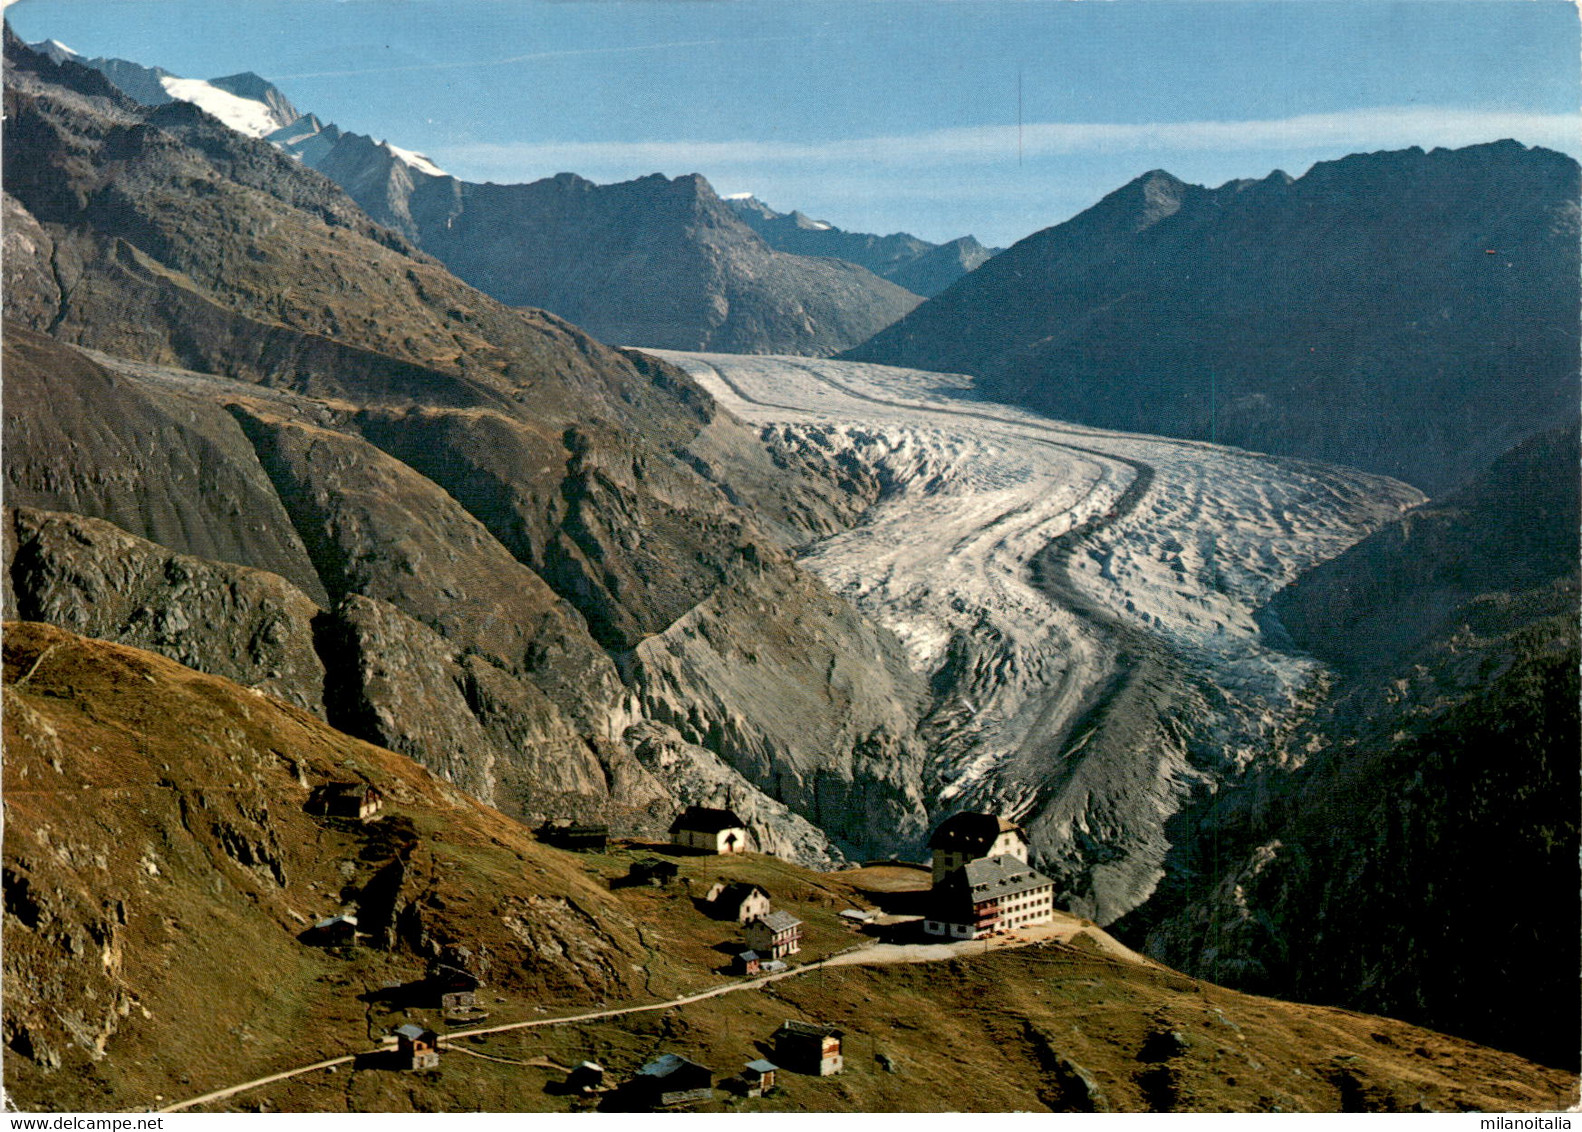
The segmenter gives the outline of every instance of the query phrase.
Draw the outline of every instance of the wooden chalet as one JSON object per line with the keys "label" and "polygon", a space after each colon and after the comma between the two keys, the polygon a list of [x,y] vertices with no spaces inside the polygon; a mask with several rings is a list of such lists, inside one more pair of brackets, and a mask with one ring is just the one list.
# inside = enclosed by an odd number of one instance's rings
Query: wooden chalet
{"label": "wooden chalet", "polygon": [[633,1093],[654,1107],[662,1107],[711,1100],[714,1096],[712,1070],[677,1054],[665,1054],[644,1065],[630,1084]]}
{"label": "wooden chalet", "polygon": [[408,1023],[396,1029],[397,1055],[403,1069],[412,1070],[436,1068],[439,1062],[438,1035],[434,1030]]}
{"label": "wooden chalet", "polygon": [[800,951],[803,934],[803,922],[786,911],[771,911],[748,922],[744,928],[744,935],[750,948],[766,958],[779,959]]}
{"label": "wooden chalet", "polygon": [[376,788],[367,782],[335,782],[319,785],[312,790],[305,808],[308,813],[366,821],[383,807],[383,796]]}
{"label": "wooden chalet", "polygon": [[662,887],[675,881],[679,875],[679,866],[673,861],[669,861],[654,857],[650,857],[631,862],[625,882],[634,885],[646,885]]}
{"label": "wooden chalet", "polygon": [[534,831],[536,839],[543,843],[567,850],[603,852],[607,847],[609,838],[609,826],[602,823],[579,823],[564,819],[557,819],[543,824]]}
{"label": "wooden chalet", "polygon": [[716,918],[734,920],[739,923],[745,923],[760,916],[768,914],[772,909],[771,898],[767,891],[758,885],[741,882],[726,883],[718,882],[709,889],[705,899],[710,914]]}
{"label": "wooden chalet", "polygon": [[745,1093],[748,1097],[758,1097],[775,1087],[775,1079],[778,1066],[762,1058],[745,1064],[741,1076]]}
{"label": "wooden chalet", "polygon": [[356,915],[340,914],[317,921],[307,934],[307,940],[317,945],[328,946],[349,945],[355,943],[358,932],[358,921]]}
{"label": "wooden chalet", "polygon": [[733,972],[740,975],[755,975],[761,972],[762,960],[756,951],[747,950],[737,954],[733,958]]}
{"label": "wooden chalet", "polygon": [[843,1058],[841,1050],[842,1031],[832,1026],[791,1020],[786,1020],[774,1034],[775,1060],[780,1065],[809,1075],[826,1076],[837,1074],[843,1070]]}

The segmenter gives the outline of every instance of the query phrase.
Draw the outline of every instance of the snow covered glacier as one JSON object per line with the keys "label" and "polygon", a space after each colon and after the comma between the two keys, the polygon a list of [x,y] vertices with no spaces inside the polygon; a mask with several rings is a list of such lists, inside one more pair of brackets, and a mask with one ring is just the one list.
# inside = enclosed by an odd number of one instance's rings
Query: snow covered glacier
{"label": "snow covered glacier", "polygon": [[974,399],[968,377],[818,359],[651,351],[683,367],[733,412],[759,426],[766,441],[793,459],[825,463],[835,475],[859,473],[874,497],[857,525],[803,549],[802,564],[900,638],[935,695],[920,728],[931,749],[927,793],[936,817],[965,807],[997,809],[1026,823],[1041,864],[1058,879],[1074,909],[1108,923],[1145,900],[1163,872],[1168,821],[1191,792],[1230,788],[1254,765],[1283,757],[1279,734],[1310,700],[1319,671],[1312,660],[1278,649],[1254,616],[1277,588],[1423,500],[1415,488],[1362,472],[1194,442],[1101,431]]}

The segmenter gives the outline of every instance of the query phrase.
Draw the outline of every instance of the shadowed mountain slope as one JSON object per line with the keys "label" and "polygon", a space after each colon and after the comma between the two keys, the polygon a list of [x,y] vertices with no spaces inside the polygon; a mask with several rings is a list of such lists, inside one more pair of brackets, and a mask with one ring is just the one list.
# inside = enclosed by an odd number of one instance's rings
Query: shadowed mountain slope
{"label": "shadowed mountain slope", "polygon": [[1281,591],[1270,605],[1271,625],[1337,668],[1336,691],[1319,716],[1290,740],[1308,761],[1291,781],[1238,802],[1208,802],[1173,883],[1137,917],[1150,953],[1198,974],[1250,989],[1388,1013],[1575,1069],[1579,1045],[1576,1015],[1553,1004],[1573,998],[1581,959],[1575,891],[1579,845],[1578,609],[1579,441],[1575,423],[1520,445],[1469,485],[1394,522]]}
{"label": "shadowed mountain slope", "polygon": [[745,225],[701,176],[652,177],[602,186],[568,173],[527,184],[475,184],[419,167],[368,136],[336,130],[326,149],[324,133],[292,129],[279,138],[286,147],[338,183],[372,216],[442,260],[459,277],[507,304],[545,308],[575,322],[605,341],[632,346],[753,353],[830,354],[857,343],[900,317],[918,303],[918,296],[851,263],[777,251]]}
{"label": "shadowed mountain slope", "polygon": [[[861,655],[900,649],[798,569],[786,547],[846,521],[838,484],[776,467],[755,436],[675,367],[607,348],[554,316],[509,308],[467,286],[396,233],[373,223],[332,181],[181,101],[149,110],[127,101],[96,72],[32,53],[7,41],[6,276],[7,353],[25,358],[25,396],[6,404],[7,477],[22,504],[102,518],[170,553],[278,572],[314,607],[311,635],[333,685],[318,694],[331,721],[420,759],[510,811],[531,817],[585,805],[628,821],[662,821],[678,790],[722,791],[716,759],[748,773],[728,784],[786,826],[758,829],[765,844],[809,844],[808,832],[762,791],[804,799],[822,777],[873,779],[875,790],[898,799],[904,838],[922,833],[914,770],[921,757],[904,708],[921,698],[904,664],[883,665],[864,705],[850,712],[834,750],[817,730],[787,734],[774,698],[850,705],[818,656],[848,636]],[[767,595],[799,595],[784,628],[791,659],[774,691],[751,705],[686,678],[688,700],[677,700],[677,676],[636,656],[636,647],[720,594],[734,617],[752,620]],[[620,737],[647,709],[684,722],[702,769],[655,784]],[[75,577],[63,568],[26,574],[16,600],[66,609],[96,597],[52,598]],[[898,821],[877,811],[843,822],[850,846],[893,843]],[[195,624],[158,647],[202,667],[205,634],[229,629]],[[765,759],[765,730],[788,737]],[[863,745],[883,734],[884,766]],[[567,758],[564,775],[545,772],[557,750]],[[728,619],[716,632],[753,631]]]}
{"label": "shadowed mountain slope", "polygon": [[1077,217],[1023,240],[845,357],[976,376],[983,394],[1086,424],[1220,442],[1362,467],[1438,492],[1460,483],[1534,431],[1577,417],[1579,348],[1578,165],[1562,154],[1506,141],[1454,150],[1380,152],[1321,163],[1297,180],[1281,173],[1206,190],[1157,171],[1136,179]]}

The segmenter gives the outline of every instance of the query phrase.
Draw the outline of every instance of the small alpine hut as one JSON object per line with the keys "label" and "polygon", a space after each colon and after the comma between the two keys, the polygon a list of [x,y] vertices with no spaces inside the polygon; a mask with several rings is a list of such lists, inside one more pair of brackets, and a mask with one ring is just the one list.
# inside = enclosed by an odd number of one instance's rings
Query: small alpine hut
{"label": "small alpine hut", "polygon": [[365,782],[332,782],[315,787],[311,792],[305,808],[308,813],[366,821],[382,808],[384,798],[375,787]]}
{"label": "small alpine hut", "polygon": [[800,952],[803,933],[803,923],[796,916],[784,911],[772,911],[748,922],[744,928],[744,934],[750,948],[766,958],[778,959]]}
{"label": "small alpine hut", "polygon": [[536,839],[543,843],[567,850],[603,852],[607,847],[609,836],[608,824],[574,822],[568,819],[555,819],[544,823],[534,831]]}
{"label": "small alpine hut", "polygon": [[689,805],[673,822],[669,831],[672,844],[714,854],[730,854],[747,852],[747,829],[744,821],[731,810]]}
{"label": "small alpine hut", "polygon": [[758,885],[741,882],[726,883],[722,881],[717,883],[710,888],[705,898],[710,914],[716,918],[734,920],[739,923],[744,923],[770,912],[772,907],[771,899],[767,891]]}
{"label": "small alpine hut", "polygon": [[809,1075],[828,1076],[840,1073],[844,1067],[841,1049],[842,1030],[831,1026],[787,1019],[774,1034],[775,1059],[778,1064]]}
{"label": "small alpine hut", "polygon": [[572,1069],[565,1084],[571,1091],[587,1095],[602,1088],[605,1071],[601,1065],[590,1060],[584,1060]]}
{"label": "small alpine hut", "polygon": [[962,811],[947,819],[936,828],[928,843],[932,852],[932,883],[937,886],[948,875],[973,860],[1004,855],[1014,856],[1026,863],[1029,855],[1028,843],[1022,827],[997,815]]}
{"label": "small alpine hut", "polygon": [[417,1070],[438,1067],[439,1055],[437,1046],[438,1034],[433,1030],[408,1023],[396,1029],[398,1059],[405,1070]]}
{"label": "small alpine hut", "polygon": [[676,1105],[711,1100],[714,1095],[712,1070],[677,1054],[665,1054],[644,1065],[631,1083],[634,1093],[656,1107]]}
{"label": "small alpine hut", "polygon": [[755,975],[761,972],[762,959],[757,952],[750,950],[740,952],[734,957],[733,962],[734,973],[741,975]]}
{"label": "small alpine hut", "polygon": [[315,923],[309,933],[309,938],[312,943],[323,946],[348,945],[355,943],[358,927],[357,916],[349,914],[341,914],[321,919]]}
{"label": "small alpine hut", "polygon": [[775,1077],[778,1066],[762,1058],[745,1064],[741,1076],[747,1097],[760,1097],[775,1086]]}

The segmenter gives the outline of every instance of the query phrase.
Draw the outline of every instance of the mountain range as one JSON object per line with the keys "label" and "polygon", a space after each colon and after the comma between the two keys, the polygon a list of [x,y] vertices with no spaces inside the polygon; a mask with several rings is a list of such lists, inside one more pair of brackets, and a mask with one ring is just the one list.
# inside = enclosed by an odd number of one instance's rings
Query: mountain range
{"label": "mountain range", "polygon": [[[839,486],[775,466],[754,435],[679,371],[651,358],[615,352],[549,315],[505,307],[462,283],[396,233],[375,224],[331,181],[182,102],[145,109],[90,69],[8,46],[5,252],[8,553],[16,608],[96,635],[167,647],[180,661],[268,687],[358,735],[417,757],[506,811],[525,816],[606,808],[647,829],[700,792],[753,812],[759,842],[817,862],[840,858],[830,834],[855,853],[921,837],[924,824],[909,717],[922,695],[896,644],[796,566],[788,547],[848,520]],[[724,637],[774,668],[749,699],[711,682],[696,658]],[[676,722],[730,752],[775,798],[669,728]],[[672,627],[686,614],[707,621],[706,636]],[[199,633],[184,631],[197,606],[213,600]],[[638,760],[666,761],[667,787]],[[648,725],[637,745],[622,736],[640,721]]]}
{"label": "mountain range", "polygon": [[1579,290],[1579,169],[1567,155],[1505,141],[1453,150],[1379,152],[1319,163],[1298,179],[1281,172],[1208,190],[1156,170],[1139,177],[1072,219],[1029,236],[845,356],[850,359],[975,375],[984,396],[1101,427],[1203,439],[1350,465],[1403,479],[1433,493],[1457,486],[1530,434],[1578,416]]}
{"label": "mountain range", "polygon": [[[792,249],[754,233],[701,176],[652,177],[602,186],[568,173],[523,185],[476,184],[455,179],[422,154],[300,114],[274,85],[251,73],[207,81],[179,79],[167,72],[118,59],[84,59],[55,43],[43,52],[97,69],[139,103],[162,106],[177,97],[195,103],[242,133],[265,138],[338,183],[367,214],[444,262],[458,277],[506,304],[547,309],[611,343],[664,348],[827,355],[856,344],[910,310],[919,300],[899,277],[895,283],[830,252]],[[925,286],[959,263],[956,275],[987,256],[974,243],[958,241],[912,265],[905,278]],[[917,241],[916,260],[933,247]]]}
{"label": "mountain range", "polygon": [[845,231],[824,221],[815,220],[796,210],[789,214],[780,214],[749,194],[729,197],[725,201],[760,237],[777,250],[800,255],[829,257],[853,262],[923,297],[933,297],[967,272],[975,270],[1000,250],[986,248],[970,235],[937,246],[903,232],[885,236]]}
{"label": "mountain range", "polygon": [[[887,330],[918,298],[880,277],[988,250],[850,233],[715,194],[701,175],[599,186],[570,174],[510,187],[457,181],[420,154],[323,124],[250,73],[194,85],[154,69],[27,48],[5,29],[3,598],[6,611],[6,1041],[31,1104],[145,1106],[173,1080],[198,1091],[283,1066],[306,1047],[348,1053],[347,1082],[297,1078],[265,1096],[299,1108],[459,1105],[467,1090],[440,1077],[406,1090],[351,1060],[403,1006],[393,991],[469,944],[488,961],[502,1011],[667,998],[711,984],[728,940],[701,935],[690,888],[625,892],[612,883],[646,848],[576,858],[533,842],[523,823],[592,819],[640,847],[692,803],[735,808],[762,853],[731,867],[800,901],[818,948],[846,945],[835,907],[892,899],[896,865],[843,871],[859,859],[921,857],[931,823],[966,805],[1022,818],[1066,906],[1094,917],[1059,943],[908,971],[851,970],[783,992],[800,1016],[839,1017],[855,1036],[849,1094],[788,1087],[801,1108],[938,1104],[947,1022],[1010,1108],[1542,1108],[1574,1087],[1576,1019],[1549,1007],[1574,992],[1578,644],[1577,165],[1515,144],[1367,155],[1210,191],[1156,172],[968,271]],[[766,1008],[754,994],[574,1046],[632,1069],[660,1042],[743,1057]],[[378,785],[395,813],[366,827],[309,820],[311,786],[346,775]],[[298,933],[335,908],[356,908],[375,942],[342,955],[304,949]],[[489,1046],[491,1099],[574,1047]],[[919,370],[739,354],[846,350],[905,363]],[[1186,438],[1107,434],[991,403],[997,397],[1095,423]],[[1405,1019],[1247,999],[1192,978]],[[801,238],[872,258],[873,269],[776,246]],[[736,352],[660,356],[600,340]]]}

